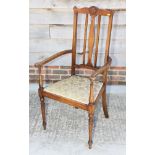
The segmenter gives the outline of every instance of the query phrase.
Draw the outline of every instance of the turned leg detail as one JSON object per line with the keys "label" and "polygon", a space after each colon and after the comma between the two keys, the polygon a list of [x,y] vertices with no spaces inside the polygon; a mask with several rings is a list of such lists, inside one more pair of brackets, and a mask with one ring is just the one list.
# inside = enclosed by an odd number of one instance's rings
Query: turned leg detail
{"label": "turned leg detail", "polygon": [[45,105],[44,98],[41,93],[41,90],[39,88],[39,93],[41,105],[41,111],[42,115],[43,127],[45,131],[46,129],[46,122],[45,109]]}
{"label": "turned leg detail", "polygon": [[102,94],[102,105],[104,114],[106,118],[109,118],[108,110],[107,110],[106,97],[106,89],[105,89]]}
{"label": "turned leg detail", "polygon": [[93,144],[92,138],[92,134],[94,122],[94,106],[91,106],[89,113],[89,139],[88,141],[89,149],[93,148],[92,147],[92,142]]}

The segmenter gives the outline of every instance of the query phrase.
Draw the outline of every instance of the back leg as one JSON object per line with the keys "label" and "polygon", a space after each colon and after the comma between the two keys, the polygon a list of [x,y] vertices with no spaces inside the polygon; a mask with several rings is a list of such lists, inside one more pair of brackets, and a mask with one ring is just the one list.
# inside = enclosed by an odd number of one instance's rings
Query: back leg
{"label": "back leg", "polygon": [[106,99],[106,87],[102,94],[102,105],[104,114],[106,118],[109,118],[109,116],[107,108]]}
{"label": "back leg", "polygon": [[92,143],[93,143],[92,139],[92,135],[94,123],[94,105],[91,105],[90,104],[88,113],[89,117],[89,139],[88,141],[89,149],[93,148],[92,147]]}
{"label": "back leg", "polygon": [[45,107],[44,96],[42,96],[41,89],[38,90],[41,104],[41,111],[42,115],[43,127],[45,131],[46,129],[46,120],[45,111]]}
{"label": "back leg", "polygon": [[46,130],[46,121],[45,110],[45,106],[44,97],[42,97],[41,100],[41,110],[42,114],[43,126],[44,130]]}

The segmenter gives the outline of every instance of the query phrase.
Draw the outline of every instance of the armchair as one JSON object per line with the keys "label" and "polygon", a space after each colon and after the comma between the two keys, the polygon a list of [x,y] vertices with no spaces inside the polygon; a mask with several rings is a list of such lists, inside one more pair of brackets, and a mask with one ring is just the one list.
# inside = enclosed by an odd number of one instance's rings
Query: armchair
{"label": "armchair", "polygon": [[[89,127],[89,138],[88,142],[89,148],[92,148],[92,131],[93,127],[94,115],[95,106],[100,96],[102,96],[102,101],[103,111],[106,118],[109,117],[107,109],[106,98],[106,90],[107,76],[107,72],[111,64],[112,60],[109,56],[110,38],[111,34],[112,26],[113,11],[100,9],[93,6],[89,8],[80,8],[74,7],[73,11],[74,11],[73,34],[72,50],[65,50],[58,53],[42,61],[35,64],[35,65],[39,70],[39,87],[38,91],[40,99],[41,104],[41,108],[43,123],[43,128],[46,129],[46,121],[45,108],[44,97],[47,97],[78,108],[88,111],[88,115],[89,119],[88,123]],[[71,77],[57,82],[50,85],[48,87],[44,88],[43,84],[42,67],[47,63],[65,54],[72,54]],[[101,68],[97,67],[98,50],[99,38],[100,34],[101,16],[108,16],[109,18],[108,28],[107,35],[105,51],[104,65]],[[76,50],[77,30],[77,26],[78,14],[85,14],[86,18],[85,20],[84,37],[84,42],[82,56],[83,54],[83,64],[76,64]],[[85,68],[90,69],[96,71],[89,77],[83,77],[75,75],[75,68]],[[86,52],[87,33],[88,21],[88,16],[90,17],[91,21],[89,34],[88,41],[88,63],[85,62]],[[96,77],[100,74],[104,75],[102,82],[96,81]],[[94,63],[92,63],[92,55],[93,53],[94,41],[96,45],[95,52]],[[98,18],[96,39],[95,36],[95,20],[96,16]]]}

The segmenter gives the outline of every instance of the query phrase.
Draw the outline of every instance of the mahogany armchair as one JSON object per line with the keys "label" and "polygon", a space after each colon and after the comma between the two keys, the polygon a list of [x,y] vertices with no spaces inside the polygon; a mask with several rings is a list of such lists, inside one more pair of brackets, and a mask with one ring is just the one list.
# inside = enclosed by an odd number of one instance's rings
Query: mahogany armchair
{"label": "mahogany armchair", "polygon": [[[109,117],[107,109],[106,100],[106,90],[107,76],[107,72],[111,64],[112,59],[109,57],[109,53],[110,41],[112,27],[113,11],[111,10],[106,10],[100,9],[94,6],[88,8],[79,8],[75,7],[73,8],[74,14],[73,30],[73,34],[72,49],[70,50],[65,50],[58,53],[34,65],[39,68],[39,87],[38,91],[41,103],[41,108],[43,123],[43,128],[46,129],[46,122],[45,109],[44,96],[78,108],[88,111],[88,115],[89,119],[88,123],[89,125],[89,138],[88,142],[89,148],[92,148],[92,133],[94,118],[94,114],[95,106],[100,96],[102,97],[102,101],[103,111],[106,118]],[[50,85],[44,88],[43,85],[42,67],[47,63],[65,54],[72,54],[71,77],[57,82]],[[100,31],[101,20],[101,16],[108,16],[109,18],[107,34],[105,50],[104,65],[101,67],[97,67],[98,52],[98,48]],[[82,56],[83,56],[83,64],[76,64],[76,53],[77,31],[77,26],[78,14],[85,14],[86,18],[85,20],[84,35],[84,40]],[[95,71],[90,77],[86,77],[80,76],[75,75],[75,68],[85,68],[90,69]],[[88,17],[91,19],[89,34],[88,39],[88,59],[87,63],[85,62],[86,52],[87,37]],[[96,38],[95,37],[95,18],[98,17],[97,29]],[[95,51],[94,63],[92,63],[92,57],[94,46],[94,41],[96,46]],[[97,75],[103,74],[103,78],[102,82],[96,80]]]}

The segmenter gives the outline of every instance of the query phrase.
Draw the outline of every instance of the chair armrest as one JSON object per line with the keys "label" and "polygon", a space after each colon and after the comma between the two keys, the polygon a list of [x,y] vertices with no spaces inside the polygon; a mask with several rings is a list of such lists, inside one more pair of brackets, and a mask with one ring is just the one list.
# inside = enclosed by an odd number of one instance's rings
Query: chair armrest
{"label": "chair armrest", "polygon": [[97,75],[102,73],[107,70],[110,66],[112,61],[111,57],[108,57],[108,62],[103,66],[94,72],[89,78],[92,82],[93,81],[96,79]]}
{"label": "chair armrest", "polygon": [[35,67],[41,67],[45,64],[63,55],[67,54],[72,53],[72,50],[66,50],[59,52],[49,57],[42,61],[35,64]]}
{"label": "chair armrest", "polygon": [[112,60],[109,56],[108,58],[108,62],[103,66],[99,69],[97,70],[89,77],[90,81],[90,88],[89,103],[90,105],[94,103],[94,80],[96,79],[97,75],[102,73],[106,71],[108,71],[106,70],[110,67]]}

